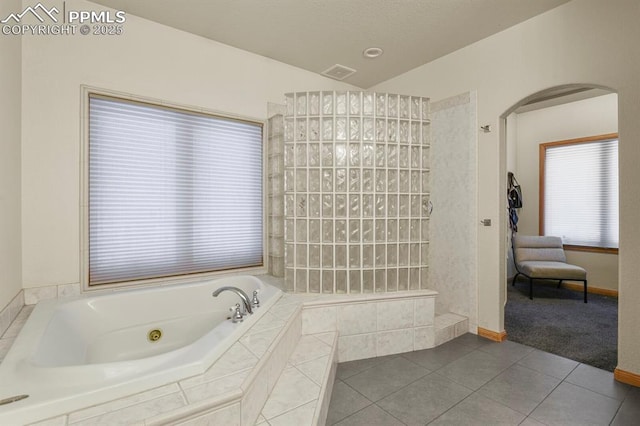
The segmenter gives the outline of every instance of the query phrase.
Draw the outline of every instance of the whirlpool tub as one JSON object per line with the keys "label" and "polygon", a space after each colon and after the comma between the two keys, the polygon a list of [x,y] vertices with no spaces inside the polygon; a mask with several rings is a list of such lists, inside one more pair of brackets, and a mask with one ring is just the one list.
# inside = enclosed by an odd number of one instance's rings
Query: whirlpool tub
{"label": "whirlpool tub", "polygon": [[[61,414],[83,407],[107,401],[203,373],[279,298],[280,290],[253,276],[238,276],[187,284],[121,291],[95,296],[86,296],[72,300],[52,300],[38,303],[0,367],[0,401],[27,395],[24,399],[0,406],[0,424],[20,424]],[[254,290],[258,290],[261,306],[239,323],[232,323],[230,308],[243,301],[233,291],[225,291],[212,298],[213,291],[224,286],[238,287],[251,297]]]}

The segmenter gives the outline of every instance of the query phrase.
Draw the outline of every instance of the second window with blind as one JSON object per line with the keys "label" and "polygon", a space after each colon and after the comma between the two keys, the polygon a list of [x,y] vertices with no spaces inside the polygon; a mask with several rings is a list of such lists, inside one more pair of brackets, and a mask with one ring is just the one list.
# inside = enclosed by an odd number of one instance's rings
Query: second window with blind
{"label": "second window with blind", "polygon": [[618,134],[608,134],[592,137],[540,144],[540,235],[552,235],[562,237],[565,245],[578,249],[601,251],[618,251],[618,222]]}
{"label": "second window with blind", "polygon": [[262,124],[193,111],[170,108],[154,104],[92,94],[89,97],[88,168],[88,281],[90,286],[179,276],[231,269],[263,266],[263,217]]}

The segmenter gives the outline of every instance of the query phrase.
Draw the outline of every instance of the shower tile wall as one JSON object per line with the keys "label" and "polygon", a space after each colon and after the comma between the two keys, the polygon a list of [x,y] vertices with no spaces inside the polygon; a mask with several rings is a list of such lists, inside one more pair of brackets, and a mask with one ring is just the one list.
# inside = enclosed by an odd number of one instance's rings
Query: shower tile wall
{"label": "shower tile wall", "polygon": [[473,332],[477,331],[477,264],[476,257],[478,242],[477,189],[477,97],[475,92],[469,92],[460,95],[431,103],[432,169],[431,196],[434,206],[430,220],[431,226],[430,241],[432,249],[430,275],[431,289],[438,291],[438,312],[452,312],[467,317],[469,321],[469,330]]}
{"label": "shower tile wall", "polygon": [[319,293],[362,293],[385,292],[427,288],[429,245],[429,99],[425,98],[356,91],[352,92],[304,92],[287,94],[284,122],[284,254],[285,286],[288,291]]}

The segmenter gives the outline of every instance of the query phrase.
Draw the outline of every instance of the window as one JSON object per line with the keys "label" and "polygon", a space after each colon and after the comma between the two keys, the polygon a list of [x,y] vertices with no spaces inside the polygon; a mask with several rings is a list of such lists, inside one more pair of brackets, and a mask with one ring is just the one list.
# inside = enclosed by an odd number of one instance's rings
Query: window
{"label": "window", "polygon": [[262,152],[262,124],[92,94],[89,98],[88,206],[89,285],[113,283],[257,266],[263,265]]}
{"label": "window", "polygon": [[540,201],[540,230],[542,235],[562,236],[565,245],[598,249],[618,249],[618,146],[617,133],[587,138],[541,144],[540,149],[541,184]]}

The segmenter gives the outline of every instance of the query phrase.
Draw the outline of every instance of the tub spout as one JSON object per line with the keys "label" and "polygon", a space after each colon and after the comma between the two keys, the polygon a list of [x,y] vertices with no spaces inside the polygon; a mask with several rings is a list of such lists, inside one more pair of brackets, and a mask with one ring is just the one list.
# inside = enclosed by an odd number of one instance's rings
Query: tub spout
{"label": "tub spout", "polygon": [[236,293],[241,299],[243,303],[245,312],[252,314],[252,310],[251,303],[250,299],[244,291],[236,287],[228,286],[224,286],[226,287],[221,287],[214,291],[212,294],[213,297],[217,297],[221,293],[224,291],[230,291]]}

